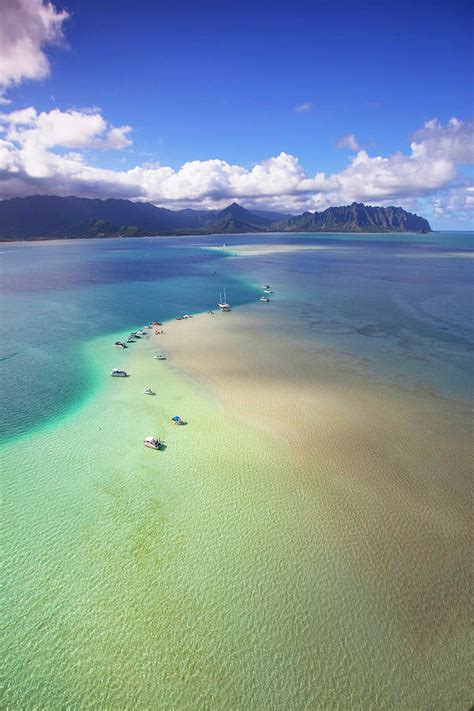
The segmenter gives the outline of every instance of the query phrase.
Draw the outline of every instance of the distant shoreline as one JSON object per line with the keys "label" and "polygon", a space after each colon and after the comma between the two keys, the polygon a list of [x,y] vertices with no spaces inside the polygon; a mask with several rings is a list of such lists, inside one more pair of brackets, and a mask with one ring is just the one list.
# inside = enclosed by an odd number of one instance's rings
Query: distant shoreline
{"label": "distant shoreline", "polygon": [[149,239],[173,237],[177,238],[194,236],[199,237],[231,237],[254,236],[258,237],[280,235],[360,235],[375,236],[386,235],[407,235],[422,236],[435,233],[444,232],[449,232],[470,233],[470,231],[462,230],[432,230],[428,233],[408,231],[383,231],[377,232],[320,230],[318,231],[306,231],[246,232],[224,233],[201,233],[197,231],[182,233],[178,233],[174,232],[135,236],[119,235],[113,235],[93,237],[89,236],[72,236],[24,238],[0,238],[0,244],[51,242],[65,241],[64,242],[85,240],[91,241],[122,239]]}

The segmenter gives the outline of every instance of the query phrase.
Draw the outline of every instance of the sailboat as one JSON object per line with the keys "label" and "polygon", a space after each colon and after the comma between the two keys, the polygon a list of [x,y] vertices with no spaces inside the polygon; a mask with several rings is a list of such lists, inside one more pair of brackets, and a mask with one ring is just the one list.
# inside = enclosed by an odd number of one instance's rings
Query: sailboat
{"label": "sailboat", "polygon": [[224,295],[222,300],[222,293],[219,294],[219,303],[218,305],[222,312],[223,311],[230,311],[231,307],[229,303],[227,303],[226,294],[226,292],[225,287],[223,293]]}

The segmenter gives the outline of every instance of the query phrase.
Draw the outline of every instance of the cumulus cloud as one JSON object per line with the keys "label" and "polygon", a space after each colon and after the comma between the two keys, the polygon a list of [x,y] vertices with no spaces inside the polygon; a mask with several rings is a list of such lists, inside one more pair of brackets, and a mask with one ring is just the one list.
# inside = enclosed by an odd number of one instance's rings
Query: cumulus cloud
{"label": "cumulus cloud", "polygon": [[456,117],[452,117],[445,127],[435,118],[425,123],[422,129],[416,132],[411,147],[414,154],[421,158],[434,154],[447,160],[466,165],[474,163],[474,121],[464,123]]}
{"label": "cumulus cloud", "polygon": [[362,149],[357,140],[354,133],[350,133],[343,136],[337,141],[336,146],[338,148],[348,148],[352,151],[358,151]]}
{"label": "cumulus cloud", "polygon": [[[116,171],[91,165],[84,150],[121,149],[130,144],[129,126],[111,127],[98,109],[40,112],[30,108],[0,114],[0,197],[44,193],[141,199],[169,207],[217,207],[234,200],[242,201],[247,207],[277,209],[293,212],[323,209],[328,206],[357,201],[382,204],[402,204],[409,209],[417,198],[438,198],[438,210],[454,209],[461,198],[454,192],[442,202],[439,192],[460,190],[461,178],[459,166],[474,158],[472,154],[473,125],[453,118],[445,126],[434,120],[415,133],[408,153],[398,152],[387,156],[373,155],[359,148],[343,170],[329,175],[324,172],[308,173],[295,155],[283,152],[249,168],[218,159],[187,162],[177,169],[154,162],[121,171]],[[467,209],[469,201],[463,203]]]}
{"label": "cumulus cloud", "polygon": [[474,183],[448,189],[433,200],[433,212],[437,217],[452,216],[461,221],[467,221],[471,218],[471,224],[474,228]]}
{"label": "cumulus cloud", "polygon": [[314,110],[314,104],[311,102],[304,102],[300,104],[299,104],[294,107],[294,111],[298,113],[308,113]]}
{"label": "cumulus cloud", "polygon": [[66,11],[59,11],[51,2],[44,0],[1,0],[0,5],[0,95],[3,99],[1,103],[7,102],[3,95],[7,88],[24,80],[37,80],[49,75],[49,62],[44,50],[44,46],[60,42],[63,38],[62,27],[69,15]]}
{"label": "cumulus cloud", "polygon": [[63,112],[58,109],[37,113],[33,106],[22,110],[0,114],[0,123],[7,140],[19,146],[25,151],[34,148],[45,150],[55,147],[70,148],[87,148],[120,149],[130,145],[131,141],[127,135],[131,130],[130,126],[111,127],[105,120],[99,110],[68,110]]}

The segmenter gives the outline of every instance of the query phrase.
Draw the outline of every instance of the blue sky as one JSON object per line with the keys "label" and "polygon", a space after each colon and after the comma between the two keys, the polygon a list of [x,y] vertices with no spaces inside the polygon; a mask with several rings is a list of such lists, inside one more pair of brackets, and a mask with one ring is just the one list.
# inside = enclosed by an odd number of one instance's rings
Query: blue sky
{"label": "blue sky", "polygon": [[[288,209],[322,209],[330,204],[358,199],[374,204],[396,203],[424,212],[438,227],[470,227],[469,204],[473,196],[467,185],[469,144],[472,139],[472,4],[459,0],[444,2],[343,1],[249,2],[154,2],[69,0],[54,3],[56,14],[64,10],[68,15],[55,25],[55,38],[35,37],[49,68],[37,77],[25,59],[25,72],[13,79],[3,76],[4,96],[3,116],[34,106],[36,116],[27,123],[5,119],[4,138],[21,154],[21,167],[26,179],[11,178],[0,196],[72,189],[78,194],[139,198],[174,207],[221,204],[235,197],[244,205]],[[51,112],[101,115],[107,126],[82,138],[53,144],[39,118]],[[11,0],[18,5],[17,27],[29,26],[22,15],[25,2],[35,14],[44,0]],[[108,129],[128,125],[127,141],[104,141]],[[410,142],[416,140],[428,157],[413,156]],[[50,128],[57,135],[61,115],[55,113]],[[359,149],[369,157],[352,166]],[[376,183],[380,167],[374,160],[380,157],[385,175]],[[87,166],[81,171],[72,166],[75,158]],[[49,155],[44,161],[38,146],[40,142]],[[60,156],[71,155],[67,164],[59,165]],[[291,158],[268,163],[282,154]],[[182,165],[199,162],[183,172]],[[447,122],[455,116],[461,125]]]}

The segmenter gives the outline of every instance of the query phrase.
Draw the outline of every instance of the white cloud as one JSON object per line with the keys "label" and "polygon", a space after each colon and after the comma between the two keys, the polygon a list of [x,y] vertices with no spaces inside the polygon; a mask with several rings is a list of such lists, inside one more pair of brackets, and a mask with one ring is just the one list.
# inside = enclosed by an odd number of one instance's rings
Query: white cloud
{"label": "white cloud", "polygon": [[7,140],[17,144],[25,151],[33,148],[47,150],[54,147],[71,148],[83,148],[121,149],[131,144],[131,140],[126,136],[131,130],[130,126],[114,127],[109,126],[98,109],[61,111],[57,108],[47,112],[37,113],[33,106],[19,111],[0,114],[0,124],[6,133]]}
{"label": "white cloud", "polygon": [[474,229],[474,182],[473,184],[452,188],[445,191],[433,200],[433,212],[437,217],[452,216],[459,220],[465,222],[471,219],[471,229]]}
{"label": "white cloud", "polygon": [[426,122],[423,128],[415,133],[414,137],[415,141],[411,145],[412,151],[420,157],[436,154],[439,158],[443,158],[461,164],[474,164],[474,121],[464,123],[453,116],[445,127],[436,118]]}
{"label": "white cloud", "polygon": [[314,104],[311,102],[304,102],[300,104],[299,104],[294,107],[294,111],[298,113],[308,113],[314,110]]}
{"label": "white cloud", "polygon": [[[329,175],[320,171],[310,175],[296,157],[285,152],[248,168],[218,159],[186,162],[178,169],[151,162],[122,171],[116,171],[91,165],[86,159],[85,149],[120,149],[130,144],[129,126],[111,127],[98,109],[40,112],[30,107],[23,110],[0,114],[0,197],[38,193],[143,199],[169,207],[217,207],[237,199],[250,207],[270,208],[298,212],[358,201],[381,204],[400,204],[410,209],[418,198],[438,199],[438,210],[458,210],[462,178],[458,167],[472,159],[473,125],[452,118],[445,126],[432,120],[415,134],[408,153],[399,152],[386,156],[370,156],[366,150],[358,150],[343,170]],[[468,210],[470,200],[466,198],[462,208]]]}
{"label": "white cloud", "polygon": [[43,78],[49,74],[49,62],[43,48],[47,45],[61,41],[63,37],[62,30],[63,24],[69,15],[66,11],[60,11],[50,2],[46,0],[1,0],[0,5],[0,95],[1,103],[6,104],[7,100],[2,96],[6,89],[27,79],[35,80]]}
{"label": "white cloud", "polygon": [[357,141],[354,133],[350,133],[343,136],[337,141],[336,146],[338,148],[348,148],[352,151],[360,151],[361,147]]}

